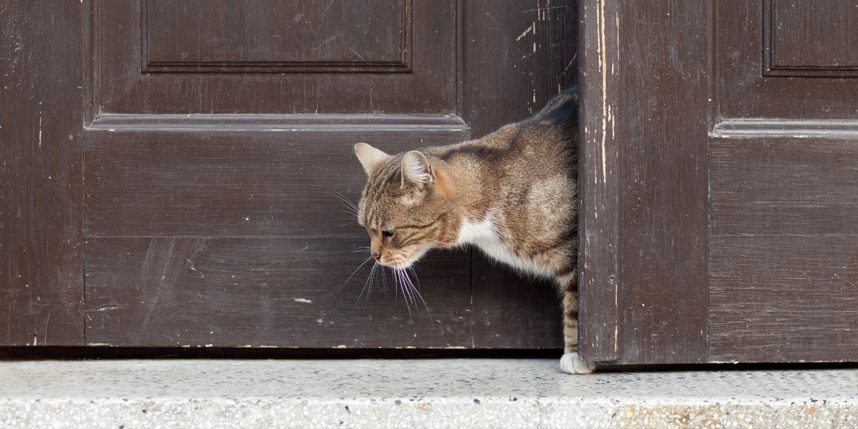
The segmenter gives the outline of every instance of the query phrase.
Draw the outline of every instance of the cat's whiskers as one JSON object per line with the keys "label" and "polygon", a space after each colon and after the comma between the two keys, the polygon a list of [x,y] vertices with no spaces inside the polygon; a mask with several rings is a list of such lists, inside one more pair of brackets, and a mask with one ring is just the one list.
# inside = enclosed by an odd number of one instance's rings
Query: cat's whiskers
{"label": "cat's whiskers", "polygon": [[416,271],[413,266],[410,266],[406,269],[412,273],[417,283],[417,287],[419,288],[421,287],[419,279]]}
{"label": "cat's whiskers", "polygon": [[[384,293],[386,297],[387,295],[387,284],[385,278],[386,277],[385,272],[385,267],[382,265],[377,263],[379,269],[377,271],[376,276],[380,276],[382,280],[382,290]],[[378,284],[376,278],[374,278],[374,282],[377,287]]]}
{"label": "cat's whiskers", "polygon": [[372,260],[372,257],[369,257],[360,264],[351,274],[343,284],[339,287],[337,291],[341,291],[346,285],[354,276],[357,272],[359,270],[370,261]]}
{"label": "cat's whiskers", "polygon": [[356,218],[359,216],[359,210],[356,204],[340,193],[338,192],[332,194],[338,198],[343,205],[347,209],[346,213]]}
{"label": "cat's whiskers", "polygon": [[395,271],[400,280],[400,282],[406,302],[411,301],[412,303],[416,303],[415,299],[411,291],[406,282],[403,274],[403,270],[398,268],[394,268]]}
{"label": "cat's whiskers", "polygon": [[363,295],[369,287],[369,293],[368,291],[365,304],[368,303],[369,297],[371,293],[371,284],[373,279],[373,275],[378,267],[377,263],[373,265],[369,275],[366,280],[364,286],[356,300],[355,303],[358,303]]}
{"label": "cat's whiskers", "polygon": [[[402,271],[403,276],[407,283],[409,287],[413,292],[420,299],[424,306],[431,321],[432,319],[431,312],[425,300],[422,296],[418,289],[411,280],[407,272],[404,268]],[[412,272],[414,272],[412,268]],[[416,271],[415,276],[416,278]]]}
{"label": "cat's whiskers", "polygon": [[402,289],[405,304],[409,314],[409,319],[413,321],[413,317],[408,300],[408,296],[407,296],[400,272],[395,268],[392,269],[394,275],[394,279],[397,285],[397,289],[401,287]]}

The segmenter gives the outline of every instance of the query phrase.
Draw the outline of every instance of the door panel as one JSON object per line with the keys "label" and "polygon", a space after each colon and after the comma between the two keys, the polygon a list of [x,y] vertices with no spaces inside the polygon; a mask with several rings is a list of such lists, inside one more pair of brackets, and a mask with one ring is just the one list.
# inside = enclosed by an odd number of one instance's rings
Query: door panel
{"label": "door panel", "polygon": [[[816,140],[759,138],[761,139],[713,139],[711,154],[712,159],[710,180],[712,184],[711,205],[711,231],[713,235],[732,236],[828,236],[858,232],[858,176],[858,145],[855,140],[841,139]],[[795,252],[804,252],[803,246],[796,246]]]}
{"label": "door panel", "polygon": [[[593,0],[584,6],[592,14],[584,33],[586,48],[581,70],[595,78],[583,82],[586,124],[583,169],[585,235],[582,349],[590,360],[624,364],[739,362],[858,361],[858,342],[852,334],[858,327],[858,264],[858,221],[858,127],[855,122],[858,96],[848,50],[856,12],[854,2],[831,1],[823,8],[810,1],[760,0],[742,3],[681,1],[668,7],[610,0]],[[653,27],[661,28],[658,37],[647,37]]]}
{"label": "door panel", "polygon": [[311,5],[304,2],[172,2],[150,1],[94,2],[93,111],[85,153],[87,286],[86,290],[87,344],[135,346],[434,347],[471,347],[470,310],[471,265],[467,253],[436,255],[421,264],[424,299],[432,304],[432,319],[416,301],[407,304],[390,289],[381,293],[382,279],[369,291],[366,250],[367,238],[340,198],[357,201],[365,179],[351,145],[362,140],[394,153],[417,147],[458,142],[469,137],[468,127],[456,112],[456,63],[458,56],[455,0],[435,5],[354,1]]}
{"label": "door panel", "polygon": [[554,288],[523,280],[466,251],[438,252],[419,264],[421,292],[432,312],[431,320],[420,302],[405,303],[378,278],[366,303],[365,235],[336,195],[357,201],[365,178],[351,150],[356,141],[366,141],[390,151],[457,142],[527,116],[576,79],[575,2],[567,0],[518,6],[489,1],[355,1],[317,3],[258,0],[242,1],[87,0],[69,3],[13,0],[1,16],[4,34],[0,57],[10,72],[1,75],[3,114],[0,118],[0,186],[0,309],[0,345],[60,345],[369,348],[556,348],[561,344],[559,303]]}
{"label": "door panel", "polygon": [[714,77],[715,119],[711,141],[710,294],[710,360],[760,362],[858,360],[858,341],[849,333],[858,327],[854,304],[858,299],[858,268],[854,262],[858,245],[858,225],[853,214],[858,213],[858,135],[855,121],[858,99],[851,44],[857,34],[852,23],[858,15],[854,2],[834,1],[821,7],[813,2],[765,0],[729,8],[721,4],[716,11],[719,54],[734,53],[730,60],[719,60]]}
{"label": "door panel", "polygon": [[[813,137],[793,138],[750,138],[743,134],[727,139],[722,133],[711,141],[711,171],[710,326],[710,361],[773,362],[858,360],[858,340],[854,335],[858,320],[858,224],[855,214],[858,210],[858,135],[853,134],[851,139],[825,137],[825,129],[817,129]],[[785,132],[772,126],[761,131],[766,135]]]}
{"label": "door panel", "polygon": [[764,36],[766,69],[764,74],[786,76],[858,76],[858,53],[854,48],[854,42],[858,37],[858,8],[853,0],[833,0],[822,4],[811,1],[788,1],[766,0],[763,9],[764,31],[770,32],[767,40]]}
{"label": "door panel", "polygon": [[339,198],[338,192],[356,201],[365,181],[365,176],[353,152],[352,143],[364,140],[394,153],[421,145],[436,145],[459,141],[466,135],[462,125],[425,132],[416,124],[405,124],[401,131],[367,130],[331,130],[276,132],[187,132],[139,131],[118,133],[94,132],[86,153],[87,167],[87,233],[90,237],[113,236],[179,236],[228,237],[346,236],[365,240],[367,236]]}
{"label": "door panel", "polygon": [[855,330],[858,325],[858,248],[858,233],[848,232],[841,235],[712,235],[710,254],[710,361],[774,362],[827,361],[858,361],[858,341],[855,337]]}
{"label": "door panel", "polygon": [[[852,101],[858,97],[858,86],[846,76],[856,77],[847,57],[838,58],[839,52],[850,51],[857,34],[854,26],[845,27],[856,14],[853,1],[828,1],[824,7],[817,7],[813,1],[756,0],[744,2],[717,2],[713,14],[715,42],[714,62],[716,77],[713,94],[721,124],[715,126],[717,131],[734,123],[757,122],[762,119],[797,120],[840,120],[853,117],[858,113],[858,105]],[[796,19],[797,14],[805,15],[805,20]],[[824,129],[835,125],[823,123]]]}
{"label": "door panel", "polygon": [[432,320],[419,301],[410,304],[413,317],[401,296],[396,300],[392,280],[388,292],[381,291],[384,281],[376,275],[374,290],[364,291],[369,269],[359,270],[349,282],[349,275],[366,260],[367,236],[337,196],[338,192],[356,201],[365,180],[361,167],[355,160],[350,142],[365,141],[395,153],[415,146],[412,139],[426,145],[451,143],[463,138],[463,130],[425,132],[415,125],[403,130],[217,133],[96,133],[87,149],[88,219],[86,311],[88,344],[171,346],[185,345],[323,347],[471,347],[471,266],[468,255],[461,252],[433,255],[420,263],[419,273],[424,299],[431,304]]}
{"label": "door panel", "polygon": [[[463,251],[436,254],[419,263],[421,291],[433,314],[430,320],[419,300],[408,307],[391,289],[384,295],[379,277],[368,303],[362,289],[370,272],[367,265],[348,278],[365,259],[366,237],[336,194],[357,202],[365,178],[351,150],[354,142],[365,141],[392,152],[459,141],[524,117],[574,80],[574,8],[564,1],[553,8],[517,9],[486,2],[483,6],[406,0],[401,2],[351,1],[309,5],[305,2],[177,2],[124,1],[91,3],[87,99],[87,138],[85,144],[86,343],[91,345],[357,348],[400,347],[435,348],[546,348],[560,345],[559,303],[552,288],[519,280],[486,281],[510,275]],[[508,299],[526,294],[521,303]],[[514,24],[515,32],[497,23]]]}
{"label": "door panel", "polygon": [[419,298],[411,304],[410,315],[400,292],[395,292],[392,278],[377,278],[373,290],[362,290],[368,271],[353,283],[343,284],[356,267],[367,259],[363,253],[358,254],[353,250],[364,244],[363,237],[333,237],[247,238],[166,237],[162,238],[93,238],[87,242],[88,269],[86,295],[87,343],[133,346],[200,346],[213,345],[221,347],[265,346],[322,348],[431,347],[467,347],[471,346],[470,261],[460,253],[449,252],[432,255],[419,265],[423,299],[431,305],[431,320]]}
{"label": "door panel", "polygon": [[[301,1],[252,0],[239,2],[224,0],[195,0],[178,2],[167,0],[143,0],[143,70],[149,72],[194,72],[207,71],[240,72],[348,72],[352,71],[375,72],[409,72],[412,68],[412,0],[402,0],[397,2],[357,0],[329,1],[322,7]],[[445,11],[440,7],[439,23],[447,21],[443,15]],[[425,10],[420,10],[418,17],[423,21]]]}
{"label": "door panel", "polygon": [[[359,0],[308,4],[300,1],[194,1],[124,0],[108,1],[94,0],[92,23],[92,105],[91,120],[97,127],[103,114],[304,114],[332,113],[455,114],[457,103],[456,72],[458,53],[456,1],[430,2],[392,2]],[[156,123],[159,118],[144,117]]]}

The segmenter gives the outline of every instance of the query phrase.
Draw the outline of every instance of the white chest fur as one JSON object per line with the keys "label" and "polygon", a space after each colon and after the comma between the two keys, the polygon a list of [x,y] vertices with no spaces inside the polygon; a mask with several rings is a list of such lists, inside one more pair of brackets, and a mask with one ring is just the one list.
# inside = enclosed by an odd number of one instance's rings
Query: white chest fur
{"label": "white chest fur", "polygon": [[477,222],[473,222],[466,219],[462,222],[458,236],[457,243],[461,245],[471,244],[477,247],[487,255],[495,260],[506,264],[517,270],[536,275],[550,277],[548,270],[538,265],[531,259],[517,256],[508,250],[500,238],[492,222],[492,217],[490,213],[484,220]]}

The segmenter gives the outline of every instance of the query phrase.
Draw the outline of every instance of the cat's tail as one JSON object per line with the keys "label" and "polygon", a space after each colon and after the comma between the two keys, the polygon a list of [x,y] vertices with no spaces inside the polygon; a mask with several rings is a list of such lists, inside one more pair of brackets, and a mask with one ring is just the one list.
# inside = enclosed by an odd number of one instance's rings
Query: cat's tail
{"label": "cat's tail", "polygon": [[532,116],[531,120],[537,122],[547,121],[555,123],[565,128],[571,129],[577,126],[577,111],[578,99],[577,84],[567,88],[554,97],[538,112]]}

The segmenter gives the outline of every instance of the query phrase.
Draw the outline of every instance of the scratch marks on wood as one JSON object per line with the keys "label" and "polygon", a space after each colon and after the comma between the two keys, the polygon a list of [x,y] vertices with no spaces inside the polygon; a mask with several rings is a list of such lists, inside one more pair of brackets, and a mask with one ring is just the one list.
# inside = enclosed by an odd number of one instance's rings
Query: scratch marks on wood
{"label": "scratch marks on wood", "polygon": [[51,315],[51,310],[49,310],[46,316],[46,318],[44,330],[44,343],[48,345],[48,333],[51,331],[49,330]]}
{"label": "scratch marks on wood", "polygon": [[599,9],[597,12],[598,32],[597,53],[599,58],[598,63],[599,74],[601,78],[600,82],[601,84],[600,88],[602,113],[601,118],[601,141],[600,145],[602,172],[602,183],[607,183],[606,138],[610,112],[607,99],[607,59],[605,39],[605,0],[598,0]]}
{"label": "scratch marks on wood", "polygon": [[313,304],[313,301],[308,299],[302,298],[294,298],[293,301],[297,303],[312,304]]}
{"label": "scratch marks on wood", "polygon": [[[162,291],[164,287],[167,270],[175,247],[175,240],[170,240],[166,255],[166,260],[163,264],[160,271],[160,278],[155,280],[157,285],[156,288],[155,296],[149,299],[149,306],[141,324],[139,335],[142,337],[145,331],[151,316],[157,306]],[[152,260],[157,258],[157,253],[161,251],[157,244],[159,240],[153,239],[150,243],[146,256],[143,262],[143,267],[142,271],[145,273],[150,272],[153,264]],[[154,280],[144,276],[143,282]]]}
{"label": "scratch marks on wood", "polygon": [[38,121],[39,119],[38,128],[38,146],[40,150],[42,146],[42,134],[43,124],[42,115],[42,111],[40,111]]}
{"label": "scratch marks on wood", "polygon": [[187,239],[172,238],[168,239],[152,239],[142,264],[139,289],[146,291],[154,285],[154,296],[150,295],[139,332],[140,338],[144,337],[152,315],[157,309],[162,296],[170,294],[177,285],[181,276],[186,270],[195,271],[193,262],[199,253],[205,249],[206,239]]}
{"label": "scratch marks on wood", "polygon": [[342,32],[339,32],[334,35],[328,38],[320,43],[316,45],[310,50],[315,51],[316,51],[329,44],[335,40],[340,38],[344,36]]}
{"label": "scratch marks on wood", "polygon": [[515,39],[516,41],[520,41],[526,36],[532,32],[535,36],[536,26],[536,22],[533,22],[530,26],[526,28],[524,32],[523,32]]}
{"label": "scratch marks on wood", "polygon": [[[604,184],[607,180],[607,138],[609,131],[613,140],[615,135],[616,111],[609,103],[608,90],[608,75],[616,75],[619,71],[619,15],[615,14],[614,23],[617,27],[613,30],[616,35],[616,45],[617,59],[609,65],[608,48],[606,37],[606,29],[605,0],[599,0],[596,15],[598,33],[597,42],[598,70],[600,85],[601,111],[601,132],[600,145],[602,174],[601,179]],[[596,181],[598,184],[598,175]]]}

